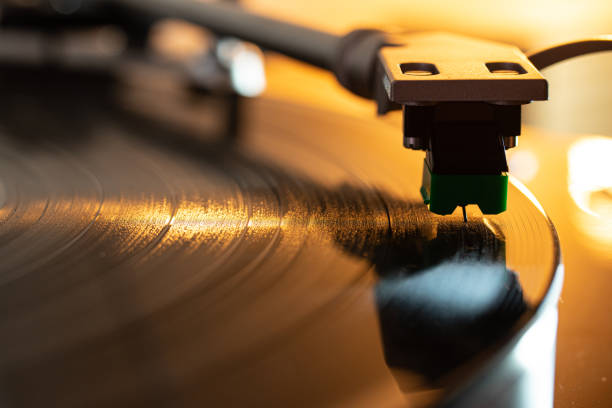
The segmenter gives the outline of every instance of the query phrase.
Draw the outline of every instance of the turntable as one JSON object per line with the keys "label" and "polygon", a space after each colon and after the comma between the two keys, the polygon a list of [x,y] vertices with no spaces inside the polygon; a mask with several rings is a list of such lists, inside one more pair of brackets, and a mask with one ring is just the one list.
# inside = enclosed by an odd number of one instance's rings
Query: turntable
{"label": "turntable", "polygon": [[[546,82],[536,70],[560,59],[610,47],[608,38],[575,43],[486,68],[502,75],[525,68],[526,82],[504,79],[493,89],[490,80],[448,77],[442,86],[429,80],[433,68],[420,62],[402,69],[413,71],[416,83],[397,78],[396,73],[375,65],[366,75],[396,83],[388,88],[362,88],[361,71],[345,71],[365,49],[388,47],[380,32],[357,31],[344,38],[349,47],[336,74],[341,83],[359,95],[374,97],[381,113],[403,106],[404,145],[402,148],[400,116],[361,118],[273,97],[245,98],[255,88],[239,88],[234,69],[240,69],[238,58],[250,58],[251,74],[262,79],[261,53],[253,44],[226,38],[232,17],[258,18],[233,7],[185,2],[92,1],[94,12],[62,8],[71,2],[50,2],[56,9],[7,6],[0,68],[0,400],[3,406],[552,406],[558,304],[563,278],[558,234],[539,202],[519,180],[506,175],[505,149],[514,146],[521,103],[546,97]],[[194,20],[214,14],[214,23],[205,24],[218,35],[205,53],[187,61],[143,52],[143,37],[160,16]],[[287,53],[282,41],[297,53],[315,52],[295,39],[251,38],[247,23],[235,35],[265,48]],[[491,46],[456,36],[408,37],[428,47],[436,42]],[[378,62],[392,61],[403,48],[394,43]],[[465,144],[442,142],[451,127]],[[124,28],[124,37],[98,26],[110,22]],[[314,53],[308,61],[325,67]],[[475,91],[465,94],[465,80]]]}

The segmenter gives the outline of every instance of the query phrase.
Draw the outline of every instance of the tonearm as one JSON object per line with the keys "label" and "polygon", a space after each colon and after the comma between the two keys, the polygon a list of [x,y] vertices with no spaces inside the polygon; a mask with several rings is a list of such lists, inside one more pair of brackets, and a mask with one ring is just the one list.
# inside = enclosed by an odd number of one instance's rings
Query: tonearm
{"label": "tonearm", "polygon": [[485,215],[506,211],[508,180],[505,150],[515,147],[521,131],[521,106],[534,101],[547,100],[549,86],[539,70],[559,61],[579,55],[612,49],[612,36],[603,36],[560,45],[527,55],[514,46],[485,40],[444,33],[421,33],[398,36],[375,30],[356,30],[340,36],[249,13],[235,5],[187,0],[50,0],[35,2],[5,2],[1,24],[27,24],[44,26],[97,23],[102,22],[120,24],[135,42],[150,23],[162,18],[177,18],[203,26],[217,34],[234,37],[254,43],[266,50],[275,51],[333,72],[340,84],[356,95],[374,100],[380,115],[400,108],[403,112],[403,144],[406,148],[425,151],[421,192],[424,201],[435,214],[450,214],[459,206],[464,207],[475,203]]}

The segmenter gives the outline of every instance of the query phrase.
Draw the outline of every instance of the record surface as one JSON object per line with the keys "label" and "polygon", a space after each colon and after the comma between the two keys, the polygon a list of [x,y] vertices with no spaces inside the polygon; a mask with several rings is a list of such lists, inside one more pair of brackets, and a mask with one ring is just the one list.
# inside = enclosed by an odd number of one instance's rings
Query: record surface
{"label": "record surface", "polygon": [[445,218],[429,213],[418,196],[423,155],[403,149],[399,128],[371,118],[348,117],[266,99],[243,102],[239,138],[210,141],[205,130],[219,122],[218,101],[204,107],[204,98],[179,91],[134,89],[120,92],[120,105],[95,91],[57,96],[13,92],[2,104],[0,138],[0,404],[4,406],[309,406],[332,405],[394,406],[435,402],[477,370],[483,355],[495,349],[529,321],[547,291],[559,261],[557,238],[543,210],[515,184],[510,186],[508,212],[484,217],[470,208],[466,225],[458,212]]}

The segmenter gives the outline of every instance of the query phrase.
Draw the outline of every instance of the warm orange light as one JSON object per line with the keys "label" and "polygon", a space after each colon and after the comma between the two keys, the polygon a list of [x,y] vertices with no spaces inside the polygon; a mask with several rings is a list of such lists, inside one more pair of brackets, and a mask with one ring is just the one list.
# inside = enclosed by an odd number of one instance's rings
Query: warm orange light
{"label": "warm orange light", "polygon": [[597,137],[596,136],[582,139],[576,142],[569,148],[568,155],[568,186],[571,197],[581,210],[595,217],[605,216],[608,211],[605,210],[606,206],[601,207],[603,213],[598,212],[593,206],[596,202],[601,202],[601,200],[593,200],[594,196],[605,194],[607,190],[609,195],[612,188],[612,139],[605,137]]}
{"label": "warm orange light", "polygon": [[529,149],[523,148],[508,155],[508,164],[511,174],[523,182],[527,183],[533,180],[537,174],[539,169],[539,161],[535,153]]}
{"label": "warm orange light", "polygon": [[612,138],[597,136],[583,138],[576,142],[568,150],[568,188],[571,197],[581,211],[577,221],[578,227],[589,236],[606,245],[612,245]]}
{"label": "warm orange light", "polygon": [[161,55],[167,58],[182,60],[186,60],[203,53],[210,47],[210,38],[206,31],[198,26],[177,20],[166,19],[156,24],[153,28],[151,36],[151,44],[154,50]]}

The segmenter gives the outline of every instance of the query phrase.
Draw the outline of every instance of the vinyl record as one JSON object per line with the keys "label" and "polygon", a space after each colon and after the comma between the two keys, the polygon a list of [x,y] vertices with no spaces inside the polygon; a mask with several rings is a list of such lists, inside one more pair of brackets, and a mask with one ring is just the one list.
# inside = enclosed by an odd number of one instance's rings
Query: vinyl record
{"label": "vinyl record", "polygon": [[[0,405],[5,406],[317,406],[326,405],[395,406],[438,403],[471,379],[526,326],[539,309],[560,263],[556,232],[535,200],[516,182],[510,186],[508,212],[487,217],[469,207],[467,224],[458,213],[444,217],[430,213],[419,198],[422,154],[403,149],[399,128],[374,118],[359,118],[269,99],[238,101],[196,94],[175,86],[142,89],[135,85],[75,91],[46,81],[47,88],[27,91],[7,83],[10,88],[0,105],[0,353]],[[225,104],[240,103],[238,137],[217,136]]]}

